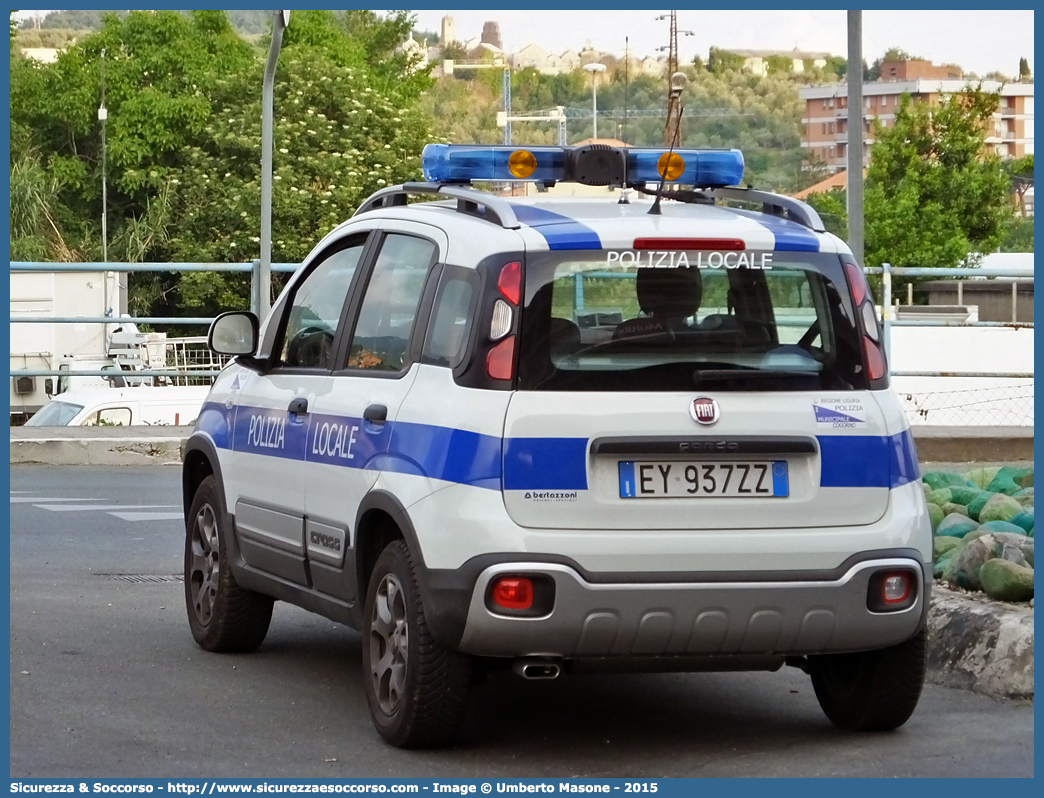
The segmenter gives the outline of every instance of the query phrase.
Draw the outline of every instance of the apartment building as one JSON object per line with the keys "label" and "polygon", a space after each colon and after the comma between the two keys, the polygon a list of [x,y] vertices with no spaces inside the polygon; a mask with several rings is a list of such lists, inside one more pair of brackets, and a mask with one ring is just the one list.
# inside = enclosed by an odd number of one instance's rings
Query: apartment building
{"label": "apartment building", "polygon": [[[961,79],[960,71],[950,67],[937,67],[926,61],[884,62],[882,66],[882,81],[863,84],[862,136],[864,143],[864,165],[869,162],[869,147],[873,142],[873,120],[878,120],[883,128],[894,126],[896,109],[901,95],[908,92],[914,101],[937,103],[941,97],[961,90],[969,82]],[[809,159],[824,162],[832,172],[847,168],[847,146],[849,141],[847,83],[803,87],[798,96],[805,102],[802,142]],[[996,81],[984,81],[981,86],[988,91],[1000,91],[1000,104],[985,142],[1004,158],[1016,158],[1033,153],[1034,84],[1015,83],[1001,84]]]}

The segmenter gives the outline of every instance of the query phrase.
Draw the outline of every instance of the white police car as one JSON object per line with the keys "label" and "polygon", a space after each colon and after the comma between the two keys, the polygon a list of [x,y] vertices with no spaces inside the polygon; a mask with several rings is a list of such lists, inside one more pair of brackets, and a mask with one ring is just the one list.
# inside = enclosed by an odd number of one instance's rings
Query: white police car
{"label": "white police car", "polygon": [[[320,242],[288,284],[263,327],[251,313],[226,313],[211,326],[211,347],[239,358],[219,375],[184,451],[185,594],[192,634],[207,651],[253,651],[264,640],[276,598],[361,630],[367,695],[377,730],[394,746],[432,745],[450,740],[461,722],[475,675],[502,666],[533,680],[594,671],[775,670],[787,663],[809,672],[820,703],[832,722],[849,729],[894,729],[912,714],[923,684],[932,541],[911,433],[888,379],[874,308],[861,270],[842,241],[826,232],[814,210],[793,199],[737,187],[744,165],[738,151],[428,146],[423,155],[426,183],[385,188]],[[502,198],[464,186],[467,181],[504,179],[631,187],[596,199]],[[760,210],[727,208],[715,200],[742,200]],[[443,201],[406,204],[412,194]]]}

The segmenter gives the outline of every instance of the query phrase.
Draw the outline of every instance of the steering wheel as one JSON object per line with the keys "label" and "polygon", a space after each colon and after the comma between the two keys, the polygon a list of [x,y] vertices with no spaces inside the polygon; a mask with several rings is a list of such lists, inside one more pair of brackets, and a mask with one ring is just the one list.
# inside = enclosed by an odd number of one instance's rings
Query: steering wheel
{"label": "steering wheel", "polygon": [[328,330],[315,326],[310,326],[298,331],[289,342],[287,347],[286,364],[290,366],[307,367],[322,367],[326,365],[332,348],[333,336]]}

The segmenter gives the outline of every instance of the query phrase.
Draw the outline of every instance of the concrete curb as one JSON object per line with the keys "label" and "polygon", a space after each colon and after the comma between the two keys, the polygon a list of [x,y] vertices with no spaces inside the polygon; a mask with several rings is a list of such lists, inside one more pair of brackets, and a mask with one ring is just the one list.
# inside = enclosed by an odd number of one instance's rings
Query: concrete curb
{"label": "concrete curb", "polygon": [[975,598],[934,583],[928,617],[928,682],[968,690],[995,697],[1032,699],[1034,695],[1034,611],[1030,606]]}
{"label": "concrete curb", "polygon": [[181,463],[180,446],[191,433],[193,428],[188,426],[162,427],[83,427],[70,429],[39,427],[11,428],[10,464],[79,465],[101,465],[120,466],[143,465],[175,465]]}

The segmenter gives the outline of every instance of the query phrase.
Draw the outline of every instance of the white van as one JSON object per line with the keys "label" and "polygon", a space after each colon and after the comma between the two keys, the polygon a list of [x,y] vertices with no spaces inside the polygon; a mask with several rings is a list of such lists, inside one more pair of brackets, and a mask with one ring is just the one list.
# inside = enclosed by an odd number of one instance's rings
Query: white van
{"label": "white van", "polygon": [[209,391],[209,386],[173,387],[143,387],[125,388],[86,388],[67,391],[54,398],[26,422],[26,426],[125,426],[148,425],[186,425],[194,423]]}

